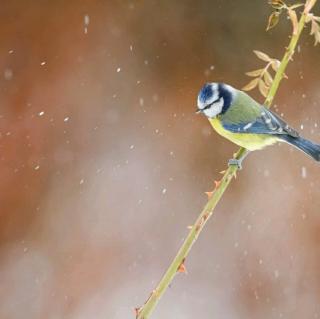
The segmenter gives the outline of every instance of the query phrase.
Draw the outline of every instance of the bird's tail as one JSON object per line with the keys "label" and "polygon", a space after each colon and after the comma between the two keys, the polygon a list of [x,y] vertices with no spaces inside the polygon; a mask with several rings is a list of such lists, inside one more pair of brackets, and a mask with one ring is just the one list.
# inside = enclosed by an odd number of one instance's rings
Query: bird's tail
{"label": "bird's tail", "polygon": [[308,155],[317,161],[320,161],[320,145],[312,142],[308,140],[301,137],[293,137],[288,135],[285,135],[281,136],[281,139],[290,144],[294,146]]}

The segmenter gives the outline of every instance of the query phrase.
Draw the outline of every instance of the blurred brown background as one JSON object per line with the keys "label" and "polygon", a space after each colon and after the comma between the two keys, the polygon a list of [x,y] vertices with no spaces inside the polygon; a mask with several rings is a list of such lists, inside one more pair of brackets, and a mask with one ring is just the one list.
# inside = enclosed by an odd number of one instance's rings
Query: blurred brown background
{"label": "blurred brown background", "polygon": [[[265,33],[266,20],[271,11],[265,1],[204,0],[196,1],[23,1],[2,1],[0,8],[0,239],[0,319],[74,318],[134,318],[133,308],[143,303],[171,261],[188,230],[206,201],[205,191],[210,190],[236,147],[213,133],[206,118],[194,114],[198,90],[207,81],[223,81],[240,88],[249,81],[244,72],[263,66],[251,52],[258,49],[280,59],[288,40],[290,24],[284,18],[274,32]],[[320,318],[320,198],[319,165],[286,145],[280,145],[250,155],[195,246],[186,262],[189,275],[178,275],[151,318]],[[283,82],[276,100],[278,111],[307,137],[320,142],[319,47],[313,48],[313,40],[306,29],[297,54],[287,71],[289,79]],[[263,102],[256,90],[252,96]]]}

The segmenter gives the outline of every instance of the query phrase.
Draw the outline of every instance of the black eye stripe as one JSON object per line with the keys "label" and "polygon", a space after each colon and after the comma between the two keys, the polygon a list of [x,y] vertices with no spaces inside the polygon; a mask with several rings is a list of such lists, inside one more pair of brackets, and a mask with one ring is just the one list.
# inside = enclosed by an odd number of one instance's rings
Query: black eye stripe
{"label": "black eye stripe", "polygon": [[202,109],[202,111],[207,109],[211,107],[212,105],[220,100],[220,97],[218,98],[211,103],[206,106],[204,106],[206,107]]}

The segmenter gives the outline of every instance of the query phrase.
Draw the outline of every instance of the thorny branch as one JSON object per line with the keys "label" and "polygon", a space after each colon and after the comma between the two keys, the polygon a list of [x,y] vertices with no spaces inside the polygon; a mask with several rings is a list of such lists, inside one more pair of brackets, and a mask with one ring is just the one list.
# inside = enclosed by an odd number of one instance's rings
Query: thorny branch
{"label": "thorny branch", "polygon": [[[220,181],[216,183],[216,187],[214,191],[210,193],[210,198],[194,224],[174,259],[157,286],[152,292],[143,306],[135,309],[137,319],[148,319],[162,296],[178,272],[185,272],[184,262],[193,245],[197,239],[209,218],[213,213],[214,209],[232,180],[236,175],[238,167],[234,165],[228,168]],[[317,0],[306,0],[304,6],[304,10],[298,21],[292,11],[299,6],[293,6],[289,7],[281,0],[269,0],[270,4],[276,9],[277,6],[283,6],[287,11],[293,25],[293,29],[290,42],[282,59],[280,64],[277,69],[275,76],[270,86],[266,95],[265,105],[270,107],[281,81],[285,76],[285,70],[295,51],[296,46],[302,31],[306,23],[313,21],[315,23],[320,21],[317,19],[312,19],[313,16],[310,12]],[[244,148],[240,148],[234,158],[240,158],[246,151]],[[317,33],[316,27],[312,24],[312,34]],[[318,41],[316,37],[316,42]]]}

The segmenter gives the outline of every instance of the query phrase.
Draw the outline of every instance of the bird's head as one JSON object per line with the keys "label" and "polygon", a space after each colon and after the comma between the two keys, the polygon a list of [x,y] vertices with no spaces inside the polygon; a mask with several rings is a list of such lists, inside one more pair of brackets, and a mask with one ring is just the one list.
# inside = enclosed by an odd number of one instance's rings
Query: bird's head
{"label": "bird's head", "polygon": [[221,83],[206,83],[201,89],[198,95],[197,105],[198,109],[197,112],[205,114],[209,118],[213,118],[218,115],[226,112],[232,103],[234,99],[236,93],[236,89],[228,85]]}

